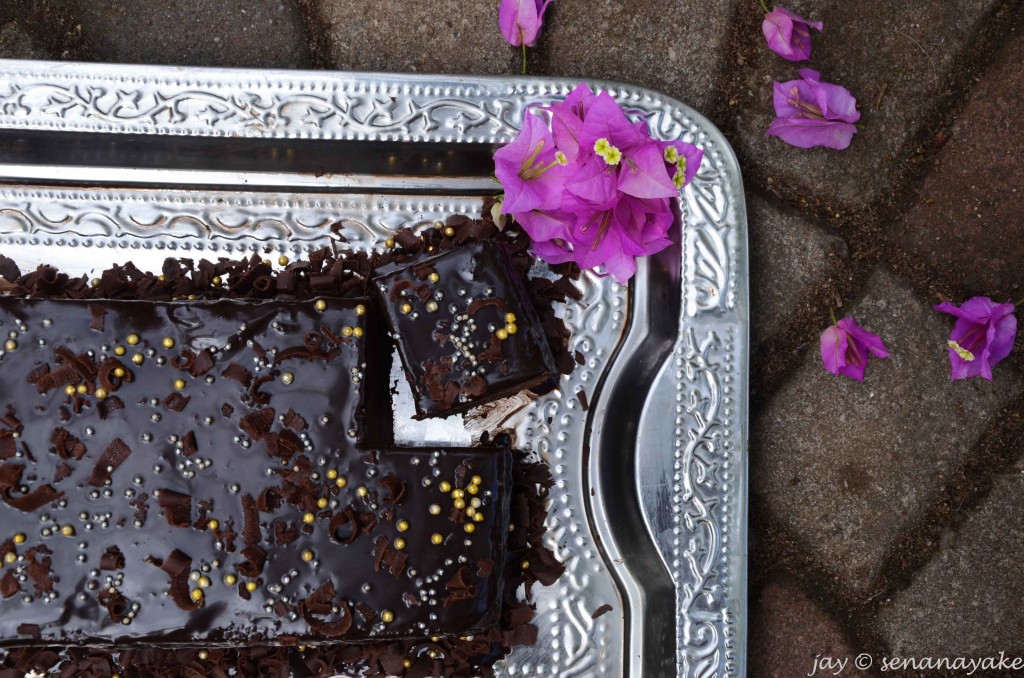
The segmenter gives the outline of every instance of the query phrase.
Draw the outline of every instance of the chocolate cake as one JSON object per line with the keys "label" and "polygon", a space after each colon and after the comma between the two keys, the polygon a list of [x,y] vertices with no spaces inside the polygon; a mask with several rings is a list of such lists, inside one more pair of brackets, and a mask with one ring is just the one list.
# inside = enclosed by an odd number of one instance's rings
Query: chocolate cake
{"label": "chocolate cake", "polygon": [[492,241],[481,241],[408,263],[374,279],[375,292],[386,316],[412,390],[418,418],[446,416],[466,411],[471,407],[549,382],[557,372],[543,328],[503,245]]}

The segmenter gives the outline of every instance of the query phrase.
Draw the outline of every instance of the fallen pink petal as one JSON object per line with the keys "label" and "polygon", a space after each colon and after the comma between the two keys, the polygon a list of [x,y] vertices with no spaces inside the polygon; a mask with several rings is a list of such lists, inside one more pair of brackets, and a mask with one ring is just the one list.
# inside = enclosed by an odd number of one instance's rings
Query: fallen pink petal
{"label": "fallen pink petal", "polygon": [[820,352],[825,368],[833,374],[846,376],[857,381],[863,381],[869,355],[878,358],[888,358],[888,352],[879,336],[862,328],[854,318],[848,316],[840,320],[822,333],[820,341]]}
{"label": "fallen pink petal", "polygon": [[774,84],[774,105],[776,116],[766,132],[765,136],[776,136],[791,145],[803,148],[824,147],[840,150],[847,149],[857,131],[856,123],[860,118],[856,100],[848,90],[838,85],[821,81],[819,72],[809,69],[799,70],[801,79]]}
{"label": "fallen pink petal", "polygon": [[999,304],[985,296],[976,296],[957,306],[947,301],[933,307],[937,310],[952,315],[957,318],[948,342],[952,381],[979,376],[990,381],[993,377],[992,368],[1007,357],[1012,351],[1017,332],[1017,320],[1014,314],[1015,306],[1010,302]]}
{"label": "fallen pink petal", "polygon": [[501,0],[499,8],[499,28],[506,41],[513,46],[523,46],[534,47],[543,26],[543,16],[552,0]]}
{"label": "fallen pink petal", "polygon": [[811,27],[820,32],[823,28],[822,22],[810,21],[794,13],[785,7],[776,6],[765,15],[762,25],[762,31],[770,49],[783,58],[790,61],[802,61],[810,58],[812,49],[810,35]]}

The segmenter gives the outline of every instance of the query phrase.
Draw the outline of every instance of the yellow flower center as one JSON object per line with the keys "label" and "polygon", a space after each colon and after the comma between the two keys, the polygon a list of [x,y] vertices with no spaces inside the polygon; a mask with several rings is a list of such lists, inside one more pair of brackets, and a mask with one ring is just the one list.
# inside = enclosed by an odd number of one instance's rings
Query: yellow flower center
{"label": "yellow flower center", "polygon": [[678,151],[675,146],[667,146],[664,151],[664,158],[667,163],[674,164],[678,161],[680,156]]}
{"label": "yellow flower center", "polygon": [[559,151],[554,155],[559,165],[564,166],[568,165],[568,160],[566,156],[563,152]]}
{"label": "yellow flower center", "polygon": [[971,352],[963,347],[955,341],[949,340],[947,345],[951,348],[958,354],[960,358],[967,362],[973,362],[975,359],[975,355]]}
{"label": "yellow flower center", "polygon": [[673,177],[673,182],[677,189],[682,189],[685,183],[685,171],[677,169]]}
{"label": "yellow flower center", "polygon": [[594,150],[597,155],[603,158],[608,165],[613,166],[618,165],[622,158],[622,154],[620,150],[609,142],[606,138],[599,138],[594,145]]}

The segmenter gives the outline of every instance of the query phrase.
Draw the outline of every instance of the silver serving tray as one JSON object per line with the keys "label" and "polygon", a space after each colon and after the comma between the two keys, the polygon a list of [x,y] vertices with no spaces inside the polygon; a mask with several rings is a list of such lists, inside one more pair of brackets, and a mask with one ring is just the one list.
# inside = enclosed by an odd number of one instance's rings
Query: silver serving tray
{"label": "silver serving tray", "polygon": [[[549,544],[568,569],[554,586],[535,588],[540,635],[536,646],[518,648],[497,666],[500,676],[738,677],[745,674],[748,319],[746,214],[740,173],[732,150],[716,128],[686,105],[641,87],[591,81],[647,120],[656,136],[693,142],[706,150],[699,174],[680,196],[675,247],[643,262],[629,287],[588,272],[581,281],[585,298],[560,309],[585,360],[557,391],[538,399],[518,397],[464,419],[398,424],[395,436],[408,443],[466,441],[488,427],[515,427],[524,446],[549,462],[557,481],[548,515]],[[452,213],[479,213],[480,196],[497,192],[489,156],[494,146],[513,139],[528,107],[565,96],[577,82],[567,80],[180,68],[0,60],[0,250],[27,269],[46,261],[74,273],[89,273],[128,259],[152,271],[167,256],[217,257],[259,252],[299,256],[330,241],[337,227],[353,247],[378,248],[388,234],[405,225],[424,227]],[[397,404],[400,423],[411,407],[407,393]],[[607,603],[613,610],[594,620],[591,613]]]}

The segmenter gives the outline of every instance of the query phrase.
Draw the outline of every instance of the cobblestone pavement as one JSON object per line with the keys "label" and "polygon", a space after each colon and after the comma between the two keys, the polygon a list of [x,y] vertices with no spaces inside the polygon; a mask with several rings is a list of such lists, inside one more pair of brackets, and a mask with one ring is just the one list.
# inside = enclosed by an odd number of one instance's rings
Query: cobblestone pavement
{"label": "cobblestone pavement", "polygon": [[[794,78],[798,67],[767,52],[761,34],[757,0],[554,0],[541,45],[529,54],[533,74],[622,79],[663,91],[700,109],[727,134],[745,172],[750,215],[754,342],[751,427],[750,676],[807,676],[816,655],[941,656],[1024,655],[1024,513],[1024,339],[993,381],[949,382],[944,343],[952,321],[929,310],[937,301],[985,294],[999,300],[1024,298],[1024,143],[1020,123],[1024,97],[1024,0],[863,0],[855,3],[791,0],[790,8],[825,22],[810,66],[851,89],[860,102],[863,128],[848,151],[799,150],[762,136],[771,115],[771,80]],[[502,43],[496,28],[496,0],[379,1],[333,0],[112,0],[6,0],[0,4],[0,57],[437,72],[515,73],[519,55]],[[884,336],[893,357],[870,365],[864,385],[833,378],[819,364],[817,341],[833,306]],[[847,667],[840,675],[876,675]],[[903,675],[965,675],[938,671]]]}

